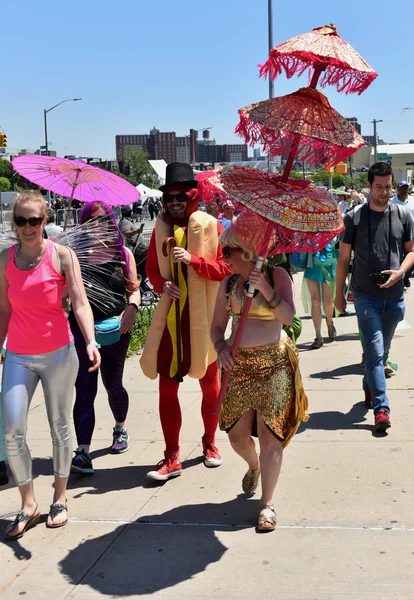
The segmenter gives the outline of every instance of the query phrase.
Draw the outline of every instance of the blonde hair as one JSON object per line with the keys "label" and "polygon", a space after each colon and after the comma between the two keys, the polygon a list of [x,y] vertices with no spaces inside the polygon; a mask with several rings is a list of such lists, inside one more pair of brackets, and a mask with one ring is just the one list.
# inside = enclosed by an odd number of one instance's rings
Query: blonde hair
{"label": "blonde hair", "polygon": [[47,204],[44,198],[40,192],[36,190],[24,190],[15,199],[12,204],[12,211],[13,223],[16,213],[16,209],[19,205],[24,204],[31,202],[39,203],[41,206],[41,216],[46,218],[47,212]]}
{"label": "blonde hair", "polygon": [[243,251],[241,257],[246,262],[255,262],[257,258],[258,254],[246,245],[236,234],[231,226],[225,229],[221,234],[219,238],[219,242],[222,247],[227,246],[233,248],[239,248]]}

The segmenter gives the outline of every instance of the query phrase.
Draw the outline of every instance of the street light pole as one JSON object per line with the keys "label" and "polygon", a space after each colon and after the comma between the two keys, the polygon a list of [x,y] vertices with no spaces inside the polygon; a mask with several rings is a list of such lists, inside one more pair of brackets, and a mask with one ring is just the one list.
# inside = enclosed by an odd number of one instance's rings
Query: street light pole
{"label": "street light pole", "polygon": [[[272,0],[268,0],[268,36],[269,56],[271,50],[273,47],[273,19]],[[274,96],[274,82],[269,75],[269,99],[272,99]],[[271,154],[269,148],[268,157],[268,172],[271,173]]]}
{"label": "street light pole", "polygon": [[377,161],[377,129],[376,127],[377,123],[383,122],[383,120],[379,120],[373,119],[372,124],[373,122],[374,144],[374,165]]}
{"label": "street light pole", "polygon": [[67,99],[62,101],[48,109],[44,109],[44,118],[45,140],[45,148],[46,156],[50,155],[49,154],[48,147],[48,143],[47,122],[47,113],[53,110],[60,105],[66,102],[73,101],[79,101],[84,99],[80,97],[78,98]]}

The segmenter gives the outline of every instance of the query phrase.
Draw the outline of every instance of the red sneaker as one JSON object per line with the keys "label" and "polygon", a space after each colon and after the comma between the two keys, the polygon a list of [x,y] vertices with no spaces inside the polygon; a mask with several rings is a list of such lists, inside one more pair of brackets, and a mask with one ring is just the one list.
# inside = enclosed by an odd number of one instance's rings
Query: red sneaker
{"label": "red sneaker", "polygon": [[204,463],[206,467],[219,467],[222,463],[222,458],[219,453],[218,449],[214,444],[214,438],[206,436],[203,436],[202,441],[203,447]]}
{"label": "red sneaker", "polygon": [[375,430],[380,432],[385,430],[391,427],[391,421],[390,423],[389,413],[386,411],[378,411],[375,415]]}
{"label": "red sneaker", "polygon": [[179,450],[173,452],[169,451],[164,451],[165,458],[158,463],[155,470],[151,471],[147,473],[147,478],[152,480],[161,481],[165,481],[170,478],[179,476],[182,472],[182,466],[179,457]]}
{"label": "red sneaker", "polygon": [[371,390],[364,390],[365,398],[365,405],[368,409],[372,409],[373,405],[372,404],[372,395],[370,391]]}

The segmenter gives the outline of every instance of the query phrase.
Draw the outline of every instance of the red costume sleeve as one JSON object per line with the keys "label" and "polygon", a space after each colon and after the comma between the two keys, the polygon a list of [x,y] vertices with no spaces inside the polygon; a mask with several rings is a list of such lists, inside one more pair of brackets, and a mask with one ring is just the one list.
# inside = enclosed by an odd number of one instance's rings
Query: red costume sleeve
{"label": "red costume sleeve", "polygon": [[[190,265],[200,277],[214,281],[221,281],[227,276],[231,275],[230,269],[222,259],[222,250],[220,245],[218,245],[216,260],[210,259],[210,260],[192,255],[191,258]],[[218,235],[224,230],[222,226],[218,221],[217,225]]]}
{"label": "red costume sleeve", "polygon": [[162,285],[164,281],[165,281],[160,272],[158,262],[156,247],[155,236],[155,230],[154,228],[150,241],[146,262],[146,273],[150,282],[154,289],[154,293],[161,294],[162,292]]}

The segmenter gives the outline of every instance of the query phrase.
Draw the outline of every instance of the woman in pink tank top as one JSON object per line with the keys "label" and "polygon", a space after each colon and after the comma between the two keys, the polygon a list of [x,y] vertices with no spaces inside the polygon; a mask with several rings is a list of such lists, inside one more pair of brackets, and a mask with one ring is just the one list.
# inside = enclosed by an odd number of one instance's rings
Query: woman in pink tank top
{"label": "woman in pink tank top", "polygon": [[6,530],[6,540],[18,539],[39,520],[40,514],[34,495],[31,458],[26,441],[27,419],[30,404],[39,380],[42,384],[53,446],[54,494],[47,522],[49,528],[61,527],[67,523],[66,487],[71,464],[72,442],[70,419],[74,387],[78,369],[78,361],[69,324],[62,306],[62,296],[67,288],[72,304],[74,313],[84,338],[91,371],[100,368],[100,357],[95,340],[93,316],[85,292],[77,258],[70,249],[43,238],[43,231],[46,221],[46,204],[40,192],[29,190],[21,193],[13,204],[13,221],[19,242],[0,254],[0,348],[8,334],[7,348],[2,379],[2,408],[5,444],[10,467],[21,494],[22,506],[14,521]]}

